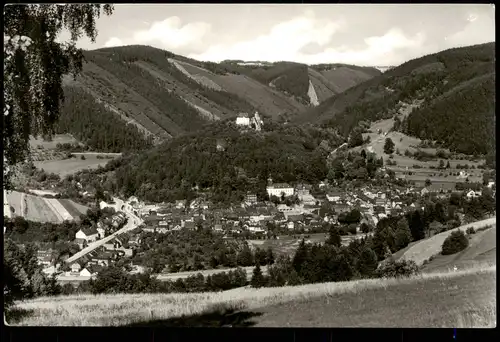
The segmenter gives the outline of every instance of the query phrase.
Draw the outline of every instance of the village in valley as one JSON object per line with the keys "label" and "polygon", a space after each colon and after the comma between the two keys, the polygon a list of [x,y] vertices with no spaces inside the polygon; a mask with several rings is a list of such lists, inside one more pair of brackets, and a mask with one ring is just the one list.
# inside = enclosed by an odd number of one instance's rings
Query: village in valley
{"label": "village in valley", "polygon": [[[103,4],[18,4],[4,7],[4,42],[3,191],[4,211],[4,322],[18,326],[311,327],[496,327],[496,168],[494,11],[484,5],[394,6],[287,6],[219,6],[197,10],[183,5],[153,7]],[[115,30],[125,21],[128,30]]]}
{"label": "village in valley", "polygon": [[[111,200],[92,204],[104,213],[97,223],[78,230],[72,243],[81,251],[58,258],[55,249],[38,249],[38,261],[44,268],[43,272],[49,276],[55,275],[61,284],[69,283],[76,287],[83,281],[95,278],[102,269],[120,261],[131,260],[140,248],[142,233],[169,234],[184,230],[195,232],[209,230],[227,241],[247,241],[253,251],[267,241],[278,253],[280,244],[292,240],[292,252],[298,245],[300,240],[304,238],[308,241],[324,243],[328,235],[328,229],[331,225],[341,227],[342,245],[347,246],[351,241],[372,235],[377,224],[383,218],[402,216],[416,210],[425,210],[425,202],[430,198],[447,200],[454,195],[470,200],[481,197],[481,188],[474,185],[468,186],[469,173],[465,171],[458,172],[455,180],[459,186],[454,189],[427,181],[419,185],[415,182],[405,183],[403,174],[397,179],[390,167],[381,167],[377,172],[377,179],[384,180],[382,185],[365,184],[358,188],[344,182],[341,187],[326,180],[316,184],[300,183],[274,183],[271,177],[267,182],[265,199],[258,198],[256,193],[247,193],[243,201],[224,208],[202,197],[191,200],[177,200],[171,203],[151,203],[143,201],[134,196],[124,200],[104,194]],[[234,122],[243,134],[249,129],[260,131],[264,123],[257,112],[252,117],[245,113],[240,113]],[[77,183],[78,195],[84,197],[89,204],[95,197],[83,184]],[[143,272],[148,268],[129,261],[131,274]],[[447,228],[436,221],[428,236],[439,233]],[[456,226],[468,223],[462,209],[455,213],[458,219]],[[493,179],[487,179],[483,185],[494,195],[496,187]],[[31,190],[32,195],[39,193],[51,198],[56,193],[43,190]],[[227,145],[218,140],[216,149],[223,152]],[[196,273],[192,271],[184,273],[183,278]],[[169,274],[169,269],[165,268],[159,273]],[[333,154],[346,147],[341,145]],[[9,208],[8,202],[4,202],[4,208]],[[384,138],[386,133],[378,132]]]}

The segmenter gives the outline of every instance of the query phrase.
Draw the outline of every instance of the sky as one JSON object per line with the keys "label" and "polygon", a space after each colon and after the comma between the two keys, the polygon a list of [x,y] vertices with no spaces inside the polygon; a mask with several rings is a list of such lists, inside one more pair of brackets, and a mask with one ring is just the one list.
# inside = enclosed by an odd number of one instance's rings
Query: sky
{"label": "sky", "polygon": [[278,4],[272,5],[240,4],[119,4],[111,17],[103,16],[97,21],[98,36],[94,45],[87,39],[81,39],[78,43],[79,47],[86,49],[138,44],[149,45],[199,60],[217,62],[228,59],[250,61],[292,61],[309,64],[328,63],[342,63],[371,66],[394,66],[421,56],[451,48],[495,41],[494,5],[482,4],[453,5],[439,4],[354,4],[290,5]]}

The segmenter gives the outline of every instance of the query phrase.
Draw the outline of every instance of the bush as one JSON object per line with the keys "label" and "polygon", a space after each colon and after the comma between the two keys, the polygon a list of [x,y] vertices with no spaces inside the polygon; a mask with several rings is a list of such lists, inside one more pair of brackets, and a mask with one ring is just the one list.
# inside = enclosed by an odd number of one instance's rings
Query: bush
{"label": "bush", "polygon": [[469,242],[463,231],[459,230],[451,233],[445,240],[442,246],[442,255],[449,255],[457,253],[465,249],[469,244]]}
{"label": "bush", "polygon": [[81,160],[85,160],[86,159],[84,155],[81,155]]}
{"label": "bush", "polygon": [[474,228],[473,227],[469,227],[468,229],[467,227],[466,233],[470,235],[475,234],[476,232]]}
{"label": "bush", "polygon": [[381,263],[381,265],[377,268],[376,272],[376,276],[380,278],[402,278],[414,276],[419,274],[420,270],[416,263],[412,260],[401,260],[395,261],[391,256],[389,259]]}

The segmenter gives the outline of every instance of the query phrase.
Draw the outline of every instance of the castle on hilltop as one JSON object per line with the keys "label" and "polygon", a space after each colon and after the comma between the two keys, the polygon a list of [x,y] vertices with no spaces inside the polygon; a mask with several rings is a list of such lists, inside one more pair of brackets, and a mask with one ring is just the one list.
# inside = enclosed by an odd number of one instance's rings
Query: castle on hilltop
{"label": "castle on hilltop", "polygon": [[246,113],[239,113],[237,118],[236,119],[236,125],[245,127],[249,127],[253,128],[257,131],[261,130],[264,123],[260,116],[258,112],[256,111],[253,117],[250,118],[248,114]]}

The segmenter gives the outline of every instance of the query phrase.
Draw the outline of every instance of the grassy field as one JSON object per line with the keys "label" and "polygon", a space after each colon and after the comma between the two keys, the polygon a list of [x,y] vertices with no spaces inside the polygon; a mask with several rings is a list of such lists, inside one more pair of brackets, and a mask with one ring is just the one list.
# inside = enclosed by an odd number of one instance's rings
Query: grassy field
{"label": "grassy field", "polygon": [[99,165],[102,166],[106,165],[109,161],[109,159],[98,159],[96,155],[86,155],[85,160],[79,158],[74,158],[62,160],[52,160],[38,161],[34,162],[35,167],[42,169],[46,172],[58,174],[59,176],[63,177],[69,174],[72,174],[85,169],[97,169]]}
{"label": "grassy field", "polygon": [[374,279],[346,282],[313,284],[293,287],[231,290],[227,292],[184,294],[149,294],[81,295],[37,298],[17,304],[17,311],[24,314],[18,321],[6,319],[11,325],[34,326],[218,326],[230,324],[234,326],[335,326],[422,327],[454,327],[460,324],[467,326],[495,326],[496,268],[489,266],[482,268],[468,269],[455,272],[429,273],[409,279]]}
{"label": "grassy field", "polygon": [[44,141],[42,137],[34,138],[36,137],[31,136],[29,142],[30,146],[32,149],[36,149],[40,147],[43,147],[43,149],[56,149],[56,147],[58,143],[63,144],[67,143],[74,144],[79,142],[70,134],[57,134],[55,135],[54,135],[51,141]]}

